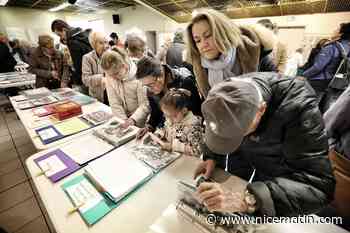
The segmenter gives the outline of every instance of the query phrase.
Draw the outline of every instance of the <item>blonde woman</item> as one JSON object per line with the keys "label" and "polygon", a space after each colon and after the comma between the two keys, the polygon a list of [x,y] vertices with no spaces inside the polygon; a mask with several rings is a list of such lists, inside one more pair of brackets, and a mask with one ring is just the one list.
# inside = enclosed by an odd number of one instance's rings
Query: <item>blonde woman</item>
{"label": "blonde woman", "polygon": [[135,125],[139,127],[144,127],[146,119],[149,113],[149,106],[146,94],[146,90],[139,81],[135,79],[135,76],[137,69],[136,65],[130,60],[125,51],[114,46],[112,49],[105,52],[102,57],[101,65],[105,72],[107,77],[106,81],[106,85],[109,102],[114,115],[125,121],[123,125],[125,128],[132,125]]}
{"label": "blonde woman", "polygon": [[192,19],[187,28],[187,37],[188,45],[187,58],[188,62],[192,63],[198,87],[203,97],[206,97],[211,87],[216,84],[230,77],[246,73],[258,71],[259,65],[261,58],[265,56],[271,52],[274,44],[275,37],[272,32],[260,25],[243,26],[239,27],[223,14],[217,11],[210,9],[206,9],[198,12]]}
{"label": "blonde woman", "polygon": [[108,103],[107,96],[105,92],[105,79],[103,70],[101,66],[101,58],[103,54],[108,48],[108,42],[104,34],[97,32],[91,32],[89,36],[89,42],[93,50],[83,56],[82,63],[82,81],[89,89],[89,95],[95,98],[104,103]]}

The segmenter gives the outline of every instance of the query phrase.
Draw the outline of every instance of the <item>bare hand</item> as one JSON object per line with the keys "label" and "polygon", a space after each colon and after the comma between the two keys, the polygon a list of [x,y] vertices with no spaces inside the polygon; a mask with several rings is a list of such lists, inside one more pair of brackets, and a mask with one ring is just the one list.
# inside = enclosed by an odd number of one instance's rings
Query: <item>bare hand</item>
{"label": "bare hand", "polygon": [[62,80],[61,84],[61,88],[67,88],[68,87],[68,83],[67,82],[63,82]]}
{"label": "bare hand", "polygon": [[209,160],[204,161],[199,164],[195,171],[194,178],[195,180],[199,175],[203,174],[206,179],[210,178],[215,168],[216,164],[217,163],[213,160],[209,159]]}
{"label": "bare hand", "polygon": [[141,128],[138,132],[136,136],[137,139],[141,139],[144,135],[150,131],[149,127],[143,127],[145,128]]}
{"label": "bare hand", "polygon": [[239,212],[243,213],[248,211],[248,207],[244,199],[244,192],[231,192],[227,190],[224,190],[221,184],[208,182],[204,182],[200,184],[197,190],[196,195],[200,202],[204,204],[208,209],[209,211],[230,212],[230,213],[235,212]]}
{"label": "bare hand", "polygon": [[59,76],[57,71],[51,71],[51,74],[54,79],[59,79]]}
{"label": "bare hand", "polygon": [[135,121],[131,118],[127,119],[122,125],[121,123],[121,127],[126,129],[127,128],[130,126],[131,126],[135,125]]}

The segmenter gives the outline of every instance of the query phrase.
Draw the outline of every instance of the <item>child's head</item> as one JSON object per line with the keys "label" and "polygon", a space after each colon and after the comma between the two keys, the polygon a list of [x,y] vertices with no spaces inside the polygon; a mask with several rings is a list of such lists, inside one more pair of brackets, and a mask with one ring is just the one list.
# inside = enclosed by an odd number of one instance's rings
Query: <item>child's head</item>
{"label": "child's head", "polygon": [[126,52],[119,48],[114,46],[109,50],[103,53],[101,60],[101,66],[107,75],[109,77],[114,79],[121,80],[127,77],[129,67],[128,64],[128,58]]}
{"label": "child's head", "polygon": [[189,107],[191,93],[189,90],[183,89],[178,89],[172,88],[164,95],[160,102],[160,106],[162,111],[167,119],[168,119],[173,123],[177,123],[181,121],[185,116],[188,111],[188,105]]}

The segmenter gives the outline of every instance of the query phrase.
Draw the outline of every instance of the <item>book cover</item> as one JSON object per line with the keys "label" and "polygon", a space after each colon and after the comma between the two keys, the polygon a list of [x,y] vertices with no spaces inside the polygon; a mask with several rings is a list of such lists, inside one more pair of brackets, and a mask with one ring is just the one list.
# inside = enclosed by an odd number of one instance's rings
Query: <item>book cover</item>
{"label": "book cover", "polygon": [[51,96],[47,96],[45,97],[44,97],[32,100],[33,105],[36,106],[41,106],[51,104],[57,102],[57,99],[55,97]]}
{"label": "book cover", "polygon": [[68,196],[74,207],[77,208],[79,213],[85,222],[90,226],[94,224],[100,220],[113,209],[117,206],[117,205],[103,195],[103,192],[95,187],[85,175],[80,175],[66,182],[61,186],[64,191]]}
{"label": "book cover", "polygon": [[72,96],[69,98],[70,100],[75,102],[81,105],[86,105],[94,102],[97,101],[93,98],[85,95],[79,94],[80,95],[76,95]]}
{"label": "book cover", "polygon": [[54,125],[49,125],[35,130],[37,134],[40,138],[43,143],[44,144],[48,144],[60,139],[64,137],[66,137],[56,129]]}
{"label": "book cover", "polygon": [[61,150],[57,149],[55,150],[47,153],[35,159],[34,160],[34,161],[38,166],[51,181],[55,183],[56,182],[74,172],[80,168],[80,166],[75,162],[66,154]]}
{"label": "book cover", "polygon": [[34,115],[40,117],[42,117],[50,115],[54,113],[54,109],[53,109],[52,105],[46,105],[48,106],[44,106],[35,108],[32,110]]}
{"label": "book cover", "polygon": [[181,154],[180,153],[164,151],[159,146],[153,145],[136,145],[130,148],[130,152],[137,158],[142,161],[149,166],[156,172],[157,172],[169,165],[181,156]]}
{"label": "book cover", "polygon": [[68,136],[85,130],[91,128],[91,126],[90,125],[79,118],[76,117],[59,123],[54,125],[55,129],[61,134],[65,136]]}
{"label": "book cover", "polygon": [[55,113],[53,116],[60,120],[68,119],[69,118],[79,115],[83,112],[82,111],[81,105],[71,101],[65,101],[67,102],[60,103],[53,105],[53,109]]}
{"label": "book cover", "polygon": [[84,119],[90,123],[90,124],[94,125],[98,125],[106,122],[111,119],[113,115],[105,111],[101,110],[99,111],[94,112],[87,114],[85,114],[81,117]]}
{"label": "book cover", "polygon": [[121,127],[121,122],[120,122],[114,118],[112,118],[106,125],[98,129],[94,130],[94,135],[101,138],[116,147],[120,146],[130,141],[136,137],[137,132],[137,128],[135,127],[129,127],[125,129]]}
{"label": "book cover", "polygon": [[25,110],[28,109],[33,108],[36,106],[29,100],[25,101],[19,102],[17,104],[17,108],[21,110]]}
{"label": "book cover", "polygon": [[48,96],[52,94],[52,93],[49,89],[45,87],[41,87],[41,88],[32,89],[23,91],[23,94],[30,99],[35,99]]}

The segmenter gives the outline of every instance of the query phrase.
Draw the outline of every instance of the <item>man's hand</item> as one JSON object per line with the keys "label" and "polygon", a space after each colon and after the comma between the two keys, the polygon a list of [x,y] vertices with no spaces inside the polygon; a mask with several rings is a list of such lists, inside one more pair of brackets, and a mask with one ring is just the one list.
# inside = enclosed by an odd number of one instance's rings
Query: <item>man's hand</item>
{"label": "man's hand", "polygon": [[195,180],[199,175],[203,174],[206,179],[210,178],[215,168],[216,164],[217,163],[213,160],[209,159],[209,160],[204,161],[199,164],[195,171],[194,178]]}
{"label": "man's hand", "polygon": [[196,196],[200,202],[204,204],[208,209],[209,211],[228,212],[232,213],[235,212],[239,212],[244,213],[248,211],[248,206],[244,200],[245,196],[243,192],[236,192],[234,193],[227,190],[224,190],[220,184],[216,183],[206,182],[202,182],[196,191]]}
{"label": "man's hand", "polygon": [[127,119],[122,125],[121,123],[121,127],[125,129],[129,127],[130,126],[134,126],[136,124],[134,120],[131,118]]}

